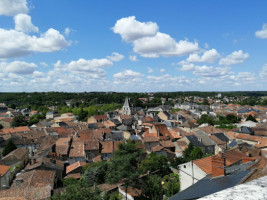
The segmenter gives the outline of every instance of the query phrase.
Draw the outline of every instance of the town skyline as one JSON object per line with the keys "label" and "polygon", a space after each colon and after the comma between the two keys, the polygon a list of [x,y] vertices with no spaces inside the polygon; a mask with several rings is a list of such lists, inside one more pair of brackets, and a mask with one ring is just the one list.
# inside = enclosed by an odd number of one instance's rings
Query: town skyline
{"label": "town skyline", "polygon": [[227,1],[221,2],[215,1],[195,2],[191,1],[165,2],[139,1],[131,2],[115,1],[117,2],[99,1],[95,2],[53,1],[49,0],[44,2],[33,0],[0,0],[0,7],[0,80],[0,92],[43,92],[54,91],[75,92],[94,91],[135,92],[212,91],[216,92],[229,91],[266,91],[267,61],[265,57],[266,53],[267,25],[265,8],[266,2],[260,1],[256,4],[252,2],[234,1]]}

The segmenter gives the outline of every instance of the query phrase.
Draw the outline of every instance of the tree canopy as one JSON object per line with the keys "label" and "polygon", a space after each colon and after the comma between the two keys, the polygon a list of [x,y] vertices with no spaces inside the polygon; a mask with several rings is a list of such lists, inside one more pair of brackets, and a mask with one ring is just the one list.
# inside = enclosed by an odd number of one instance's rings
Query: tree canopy
{"label": "tree canopy", "polygon": [[5,148],[3,150],[2,155],[5,156],[14,150],[17,149],[17,148],[13,141],[10,139],[7,144]]}

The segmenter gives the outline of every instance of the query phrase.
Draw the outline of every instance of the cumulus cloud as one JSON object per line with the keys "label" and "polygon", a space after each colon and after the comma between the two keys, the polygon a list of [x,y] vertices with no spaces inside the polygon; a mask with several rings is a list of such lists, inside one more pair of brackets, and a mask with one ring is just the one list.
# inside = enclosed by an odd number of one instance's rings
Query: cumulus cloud
{"label": "cumulus cloud", "polygon": [[190,54],[188,58],[185,60],[188,62],[201,62],[212,63],[216,61],[220,56],[220,54],[215,50],[217,49],[210,49],[212,50],[205,51],[202,55],[196,54]]}
{"label": "cumulus cloud", "polygon": [[0,3],[0,15],[13,16],[20,13],[26,13],[28,12],[27,1],[25,0],[1,0]]}
{"label": "cumulus cloud", "polygon": [[2,62],[0,63],[0,67],[1,71],[9,73],[18,74],[24,74],[24,75],[28,74],[32,74],[33,72],[37,67],[37,65],[33,63],[29,63],[21,61],[15,61],[13,62],[8,63],[6,62]]}
{"label": "cumulus cloud", "polygon": [[255,36],[262,39],[267,39],[267,24],[263,24],[262,28],[263,29],[255,32]]}
{"label": "cumulus cloud", "polygon": [[160,70],[161,74],[162,73],[166,71],[166,69],[162,68]]}
{"label": "cumulus cloud", "polygon": [[262,68],[259,74],[262,79],[263,77],[266,81],[267,73],[267,64],[265,64]]}
{"label": "cumulus cloud", "polygon": [[141,74],[141,73],[130,70],[124,70],[124,71],[114,74],[113,77],[117,79],[128,79],[139,78],[143,76],[143,74]]}
{"label": "cumulus cloud", "polygon": [[25,14],[19,14],[14,17],[15,27],[15,28],[17,31],[28,32],[37,32],[39,31],[38,27],[34,26],[31,21],[31,17],[29,15]]}
{"label": "cumulus cloud", "polygon": [[0,58],[8,58],[22,56],[30,54],[34,52],[50,52],[57,51],[68,46],[70,43],[66,41],[63,35],[59,33],[60,32],[56,30],[51,28],[39,37],[33,36],[28,35],[20,31],[14,30],[9,30],[1,29],[0,27]]}
{"label": "cumulus cloud", "polygon": [[150,36],[154,36],[158,31],[158,26],[156,23],[150,22],[140,22],[135,19],[135,16],[131,16],[129,17],[118,19],[115,25],[112,29],[114,33],[120,34],[123,40],[127,42],[130,42],[138,39],[144,37]]}
{"label": "cumulus cloud", "polygon": [[199,50],[198,42],[190,42],[186,40],[181,40],[177,42],[169,35],[158,31],[158,27],[156,23],[150,22],[140,22],[136,20],[134,16],[126,18],[123,18],[117,21],[114,27],[112,28],[114,33],[120,34],[123,40],[127,42],[133,42],[133,51],[143,57],[149,57],[153,58],[161,56],[180,56],[195,52]]}
{"label": "cumulus cloud", "polygon": [[137,56],[135,55],[130,55],[129,57],[130,61],[135,62],[139,61],[138,60]]}
{"label": "cumulus cloud", "polygon": [[205,65],[201,66],[195,65],[191,63],[192,64],[186,64],[182,65],[182,67],[178,70],[183,71],[191,71],[194,75],[198,76],[207,77],[213,77],[224,76],[229,75],[233,73],[229,67],[219,67],[207,66]]}
{"label": "cumulus cloud", "polygon": [[247,53],[243,53],[243,51],[241,50],[237,51],[232,52],[230,55],[229,55],[224,58],[220,59],[220,60],[219,64],[222,65],[226,65],[226,66],[242,63],[247,59],[249,58],[249,54]]}
{"label": "cumulus cloud", "polygon": [[33,73],[33,77],[37,78],[41,78],[45,76],[45,73],[38,71],[34,71]]}
{"label": "cumulus cloud", "polygon": [[125,57],[123,55],[116,52],[113,52],[111,56],[107,56],[107,60],[108,59],[111,61],[117,62],[123,59]]}

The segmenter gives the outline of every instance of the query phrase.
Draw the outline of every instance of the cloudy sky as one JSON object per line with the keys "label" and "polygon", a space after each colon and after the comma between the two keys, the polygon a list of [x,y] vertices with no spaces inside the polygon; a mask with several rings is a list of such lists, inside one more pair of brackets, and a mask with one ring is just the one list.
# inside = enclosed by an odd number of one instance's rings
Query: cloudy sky
{"label": "cloudy sky", "polygon": [[189,0],[172,1],[138,0],[132,1],[118,0],[114,1],[108,0],[87,1],[83,0],[0,0],[0,92],[62,91],[71,92],[96,91],[143,92],[172,91],[228,91],[251,90],[267,90],[267,1],[226,0],[222,1],[207,0],[203,1]]}

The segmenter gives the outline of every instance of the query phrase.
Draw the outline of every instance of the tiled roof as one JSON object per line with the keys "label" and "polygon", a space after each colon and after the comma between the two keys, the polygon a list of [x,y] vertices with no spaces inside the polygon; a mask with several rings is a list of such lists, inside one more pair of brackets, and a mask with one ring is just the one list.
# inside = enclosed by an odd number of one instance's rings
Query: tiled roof
{"label": "tiled roof", "polygon": [[[72,174],[68,174],[68,175],[63,178],[65,179],[69,178],[80,179],[81,178],[81,174],[79,173],[76,173]],[[1,200],[1,199],[0,198],[0,200]]]}
{"label": "tiled roof", "polygon": [[11,167],[9,166],[4,165],[0,165],[0,177],[5,175]]}
{"label": "tiled roof", "polygon": [[174,139],[179,139],[183,137],[179,135],[178,131],[177,131],[174,129],[170,129],[169,131],[172,136]]}
{"label": "tiled roof", "polygon": [[101,153],[112,153],[114,151],[113,142],[114,141],[104,141],[106,142],[101,142],[102,146],[102,150]]}
{"label": "tiled roof", "polygon": [[3,158],[2,159],[3,162],[6,158],[7,159],[12,156],[16,157],[18,160],[21,160],[23,157],[24,156],[28,153],[28,149],[24,148],[19,148],[14,150],[8,154]]}
{"label": "tiled roof", "polygon": [[69,157],[84,157],[84,142],[82,141],[75,141],[75,139],[72,143],[69,155]]}
{"label": "tiled roof", "polygon": [[144,143],[151,142],[159,142],[159,139],[156,137],[152,137],[154,136],[150,137],[144,137],[143,139]]}
{"label": "tiled roof", "polygon": [[188,146],[188,144],[184,141],[178,141],[176,142],[179,147],[181,147],[181,149],[185,150]]}
{"label": "tiled roof", "polygon": [[161,145],[157,145],[151,148],[151,150],[155,152],[161,151],[164,147],[160,146]]}
{"label": "tiled roof", "polygon": [[1,130],[0,129],[0,134],[11,134],[13,133],[26,132],[31,130],[26,126],[22,126],[22,127],[9,128],[5,128]]}
{"label": "tiled roof", "polygon": [[235,133],[232,131],[229,131],[225,132],[225,135],[232,140],[236,139],[236,133]]}
{"label": "tiled roof", "polygon": [[66,174],[67,174],[80,167],[82,167],[86,165],[86,164],[87,163],[78,161],[66,167]]}
{"label": "tiled roof", "polygon": [[108,120],[104,122],[104,124],[107,128],[112,127],[116,127],[116,126],[112,121]]}
{"label": "tiled roof", "polygon": [[170,138],[168,139],[173,139],[173,138],[168,129],[167,130],[167,126],[164,124],[154,124],[156,131],[157,131],[163,136],[160,136],[161,138],[166,140],[166,139]]}
{"label": "tiled roof", "polygon": [[168,140],[164,141],[160,141],[160,145],[167,148],[168,147],[175,147],[172,141],[171,140]]}
{"label": "tiled roof", "polygon": [[4,121],[10,123],[12,123],[13,119],[14,118],[1,118],[0,121]]}
{"label": "tiled roof", "polygon": [[49,185],[52,189],[54,187],[54,183],[56,172],[57,171],[43,170],[33,170],[26,172],[22,173],[17,176],[16,175],[16,179],[20,179],[24,180],[19,184],[17,184],[15,180],[11,186],[12,189],[20,188],[37,187]]}
{"label": "tiled roof", "polygon": [[85,141],[84,144],[84,150],[99,150],[99,142],[97,141]]}
{"label": "tiled roof", "polygon": [[148,126],[152,127],[154,125],[150,123],[144,123],[140,126]]}
{"label": "tiled roof", "polygon": [[215,133],[223,132],[221,130],[216,128],[213,126],[206,126],[205,127],[201,127],[197,128],[204,132],[208,134]]}
{"label": "tiled roof", "polygon": [[212,157],[214,156],[210,156],[196,160],[193,161],[194,164],[198,166],[201,170],[205,172],[207,175],[212,173],[212,167],[211,162],[212,164]]}
{"label": "tiled roof", "polygon": [[214,135],[209,135],[210,138],[218,145],[226,144],[227,143],[221,140],[217,137]]}
{"label": "tiled roof", "polygon": [[105,115],[97,115],[95,116],[94,116],[96,120],[102,120],[107,119],[109,118]]}
{"label": "tiled roof", "polygon": [[148,116],[144,117],[143,121],[147,123],[152,122],[154,122],[154,120],[151,116]]}

